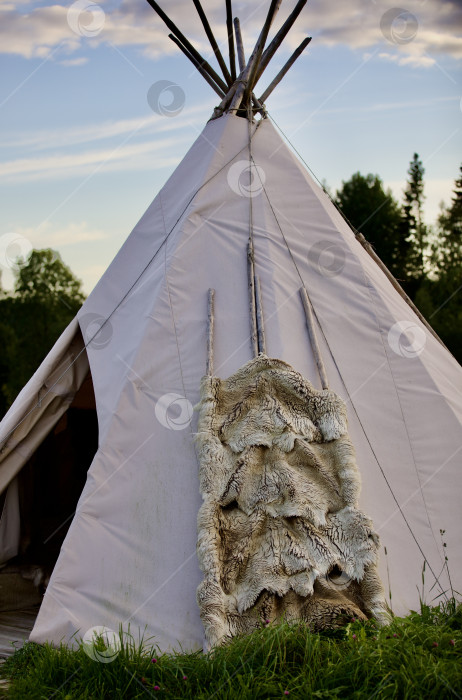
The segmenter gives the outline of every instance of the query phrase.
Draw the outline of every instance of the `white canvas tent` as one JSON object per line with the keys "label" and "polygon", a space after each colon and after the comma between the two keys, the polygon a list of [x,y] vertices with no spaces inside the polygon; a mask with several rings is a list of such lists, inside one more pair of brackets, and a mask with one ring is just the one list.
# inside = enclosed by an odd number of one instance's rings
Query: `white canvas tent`
{"label": "white canvas tent", "polygon": [[[226,378],[253,357],[250,335],[247,266],[250,203],[252,212],[256,270],[260,279],[268,356],[283,359],[320,389],[299,289],[304,284],[314,310],[319,344],[331,388],[346,401],[351,435],[363,481],[361,506],[372,518],[382,541],[380,568],[383,582],[390,581],[393,611],[399,615],[417,607],[422,568],[425,560],[427,600],[451,594],[439,530],[444,528],[453,587],[462,590],[462,554],[458,545],[462,516],[460,497],[462,442],[462,368],[419,319],[266,118],[250,124],[232,108],[210,122],[154,200],[78,314],[13,405],[1,425],[0,489],[10,487],[1,522],[2,543],[12,553],[17,532],[14,487],[16,475],[73,401],[90,368],[98,421],[98,447],[31,636],[32,641],[67,641],[97,625],[145,630],[163,648],[202,648],[204,638],[195,595],[201,576],[196,556],[196,522],[200,501],[197,457],[193,439],[197,419],[193,412],[206,362],[207,289],[215,288],[215,374]],[[254,183],[246,186],[251,144]]]}

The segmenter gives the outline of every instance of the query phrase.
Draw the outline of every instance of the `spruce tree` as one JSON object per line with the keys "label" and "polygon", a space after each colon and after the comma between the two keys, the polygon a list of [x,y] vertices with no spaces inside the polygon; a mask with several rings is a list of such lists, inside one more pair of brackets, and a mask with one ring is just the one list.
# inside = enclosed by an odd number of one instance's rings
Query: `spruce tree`
{"label": "spruce tree", "polygon": [[432,259],[433,273],[431,278],[427,278],[421,286],[417,294],[416,303],[458,361],[462,363],[462,179],[462,166],[459,177],[455,182],[454,193],[449,207],[443,207],[438,221]]}
{"label": "spruce tree", "polygon": [[404,192],[404,201],[402,219],[402,233],[409,245],[406,268],[408,276],[420,282],[425,278],[428,247],[428,230],[423,219],[424,185],[424,175],[425,171],[417,153],[415,152],[407,173],[409,177]]}
{"label": "spruce tree", "polygon": [[371,174],[364,176],[358,172],[353,174],[350,180],[342,182],[342,189],[337,192],[336,202],[345,217],[357,230],[361,232],[372,245],[383,262],[398,279],[402,280],[405,273],[405,267],[406,255],[401,248],[400,235],[400,209],[390,190],[385,190],[379,176]]}
{"label": "spruce tree", "polygon": [[459,177],[455,182],[453,195],[451,204],[448,208],[443,206],[442,211],[438,219],[438,238],[437,265],[441,268],[441,272],[446,272],[451,269],[460,267],[462,264],[462,164],[460,167]]}

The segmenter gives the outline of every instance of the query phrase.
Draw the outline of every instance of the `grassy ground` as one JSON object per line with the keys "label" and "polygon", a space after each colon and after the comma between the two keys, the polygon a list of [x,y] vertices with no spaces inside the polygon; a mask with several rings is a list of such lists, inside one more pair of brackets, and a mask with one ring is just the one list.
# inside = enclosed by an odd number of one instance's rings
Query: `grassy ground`
{"label": "grassy ground", "polygon": [[378,630],[373,621],[362,623],[353,620],[344,628],[331,633],[311,634],[303,624],[269,625],[249,636],[236,639],[211,654],[191,654],[159,655],[147,645],[142,649],[125,638],[122,648],[111,662],[104,663],[93,660],[83,648],[73,651],[28,643],[3,665],[0,673],[11,681],[7,698],[30,699],[51,698],[63,700],[141,698],[247,699],[264,698],[358,698],[372,700],[384,698],[460,698],[462,693],[462,607],[450,606],[431,608],[423,606],[420,613],[411,613],[407,618],[395,618],[390,626]]}

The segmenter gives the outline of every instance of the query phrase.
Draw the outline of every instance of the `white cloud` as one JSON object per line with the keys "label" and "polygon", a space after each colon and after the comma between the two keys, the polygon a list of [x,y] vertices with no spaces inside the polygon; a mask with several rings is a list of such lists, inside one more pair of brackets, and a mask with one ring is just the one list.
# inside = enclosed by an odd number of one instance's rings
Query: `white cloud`
{"label": "white cloud", "polygon": [[[101,276],[105,269],[104,265],[89,264],[75,265],[75,261],[86,260],[91,256],[91,248],[89,244],[104,240],[108,241],[109,248],[111,236],[108,232],[90,226],[86,221],[76,222],[67,222],[63,224],[52,224],[48,221],[37,227],[16,227],[14,232],[28,240],[34,249],[52,248],[59,251],[65,261],[69,264],[67,257],[71,258],[70,264],[77,277],[84,279],[86,292],[90,291]],[[4,289],[10,290],[14,289],[14,274],[12,270],[2,269],[1,283]]]}
{"label": "white cloud", "polygon": [[[132,13],[123,13],[118,10],[105,14],[104,21],[100,31],[90,36],[81,35],[72,29],[68,22],[69,6],[55,4],[36,8],[27,13],[19,12],[10,8],[3,13],[0,28],[0,52],[14,54],[29,58],[46,58],[55,49],[59,48],[59,53],[72,53],[88,44],[93,46],[103,43],[111,43],[117,46],[139,46],[143,48],[154,45],[156,55],[172,52],[174,48],[166,33],[158,25],[154,28],[145,22],[138,24]],[[86,23],[82,17],[82,31],[85,31]]]}
{"label": "white cloud", "polygon": [[[177,159],[170,156],[172,148],[183,142],[191,142],[190,136],[182,138],[164,139],[160,142],[143,142],[134,144],[117,146],[113,148],[88,150],[84,152],[56,155],[47,155],[35,158],[24,158],[3,162],[0,166],[0,180],[6,180],[10,183],[17,181],[27,181],[79,176],[99,172],[122,170],[144,169],[150,165],[152,170],[152,152],[161,152],[156,158],[156,167],[170,166],[177,163]],[[162,155],[163,150],[166,154]]]}
{"label": "white cloud", "polygon": [[10,10],[3,13],[0,28],[0,52],[15,54],[28,58],[46,58],[57,46],[69,52],[75,51],[80,46],[80,40],[71,30],[67,22],[67,8],[60,5],[35,8],[30,13],[25,14]]}
{"label": "white cloud", "polygon": [[412,67],[422,67],[426,68],[435,65],[436,62],[434,58],[424,55],[401,55],[382,52],[378,54],[378,58],[389,62],[393,62],[399,65],[408,65]]}
{"label": "white cloud", "polygon": [[50,224],[48,221],[38,227],[22,227],[16,228],[15,232],[25,237],[31,243],[34,248],[55,248],[103,240],[110,237],[107,233],[99,229],[91,228],[86,221],[78,222],[69,222],[64,225]]}
{"label": "white cloud", "polygon": [[71,59],[67,59],[60,61],[60,64],[66,66],[80,66],[85,64],[89,61],[87,57],[78,57],[80,58]]}
{"label": "white cloud", "polygon": [[[393,23],[386,14],[393,9],[392,0],[351,0],[347,3],[327,3],[323,0],[312,0],[303,10],[295,28],[290,33],[285,43],[292,48],[308,33],[315,37],[315,45],[337,46],[342,45],[355,49],[383,46],[382,58],[404,65],[427,67],[433,64],[434,56],[445,55],[458,59],[462,58],[462,42],[457,34],[462,32],[462,15],[460,2],[453,0],[406,0],[406,11],[411,19],[406,30],[406,18],[397,16]],[[93,36],[81,36],[72,31],[67,20],[69,6],[59,4],[37,7],[26,14],[15,9],[13,1],[0,3],[3,10],[0,28],[0,52],[18,54],[27,58],[48,56],[54,48],[71,53],[88,44],[108,43],[119,47],[138,46],[146,56],[155,57],[176,51],[162,22],[147,4],[138,4],[125,0],[111,10],[101,3],[101,13],[105,7],[104,24]],[[210,56],[210,51],[196,13],[190,2],[183,0],[170,0],[164,5],[170,16],[198,47]],[[262,25],[266,4],[236,1],[233,13],[240,16],[248,51]],[[226,54],[226,40],[222,0],[208,2],[207,13],[218,40]],[[274,26],[279,26],[291,8],[284,7]],[[81,16],[82,29],[89,26],[89,19]]]}
{"label": "white cloud", "polygon": [[24,148],[36,150],[53,149],[72,146],[110,138],[138,133],[145,135],[167,133],[173,131],[178,131],[188,126],[196,126],[202,128],[204,119],[204,110],[212,110],[216,101],[212,100],[207,104],[202,103],[190,108],[185,108],[177,117],[171,118],[151,113],[147,116],[138,117],[127,119],[107,121],[95,124],[79,125],[63,128],[35,131],[27,133],[21,132],[9,134],[7,139],[0,141],[0,148]]}
{"label": "white cloud", "polygon": [[[459,98],[454,96],[436,97],[430,94],[426,98],[415,100],[406,100],[398,102],[371,102],[370,104],[361,106],[361,114],[368,112],[381,112],[416,109],[420,109],[434,107],[439,104],[450,102],[458,103]],[[323,109],[319,110],[319,114],[323,115],[328,114],[357,113],[357,107],[355,104],[351,106],[347,106]]]}
{"label": "white cloud", "polygon": [[[190,145],[203,128],[203,111],[208,107],[211,112],[214,102],[183,109],[178,116],[170,118],[151,113],[147,116],[63,128],[11,134],[0,145],[3,150],[0,166],[0,182],[7,183],[81,177],[97,172],[152,170],[154,152],[156,168],[173,167],[178,163],[178,147],[182,144]],[[8,159],[5,155],[11,147],[18,154],[24,153],[23,157]],[[110,144],[103,148],[104,139]],[[85,149],[75,146],[87,145]]]}

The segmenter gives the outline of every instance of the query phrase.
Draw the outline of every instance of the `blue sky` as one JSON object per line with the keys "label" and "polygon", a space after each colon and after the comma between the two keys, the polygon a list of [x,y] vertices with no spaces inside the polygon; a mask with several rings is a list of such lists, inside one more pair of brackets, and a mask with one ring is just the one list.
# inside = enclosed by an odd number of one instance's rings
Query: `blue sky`
{"label": "blue sky", "polygon": [[[10,0],[0,0],[0,249],[19,236],[22,245],[56,248],[84,283],[86,293],[91,290],[145,209],[202,129],[219,99],[169,40],[166,29],[145,0],[112,0],[96,3],[85,0],[60,4]],[[419,152],[426,170],[426,215],[428,223],[435,221],[442,198],[448,203],[461,160],[462,98],[462,3],[439,0],[412,0],[400,8],[381,0],[349,0],[348,4],[328,0],[308,0],[294,30],[261,79],[260,93],[304,35],[314,36],[311,44],[267,102],[268,110],[320,179],[334,190],[355,171],[378,173],[399,199],[413,152]],[[191,0],[160,0],[160,4],[211,62],[210,53]],[[185,99],[175,117],[153,112],[146,98],[150,87],[162,80],[178,85]],[[248,56],[270,1],[233,3],[234,14],[240,18]],[[202,0],[219,42],[224,41],[224,0]],[[4,287],[11,285],[11,273],[5,261],[11,250],[0,250]],[[296,1],[284,0],[274,25],[277,29]]]}

